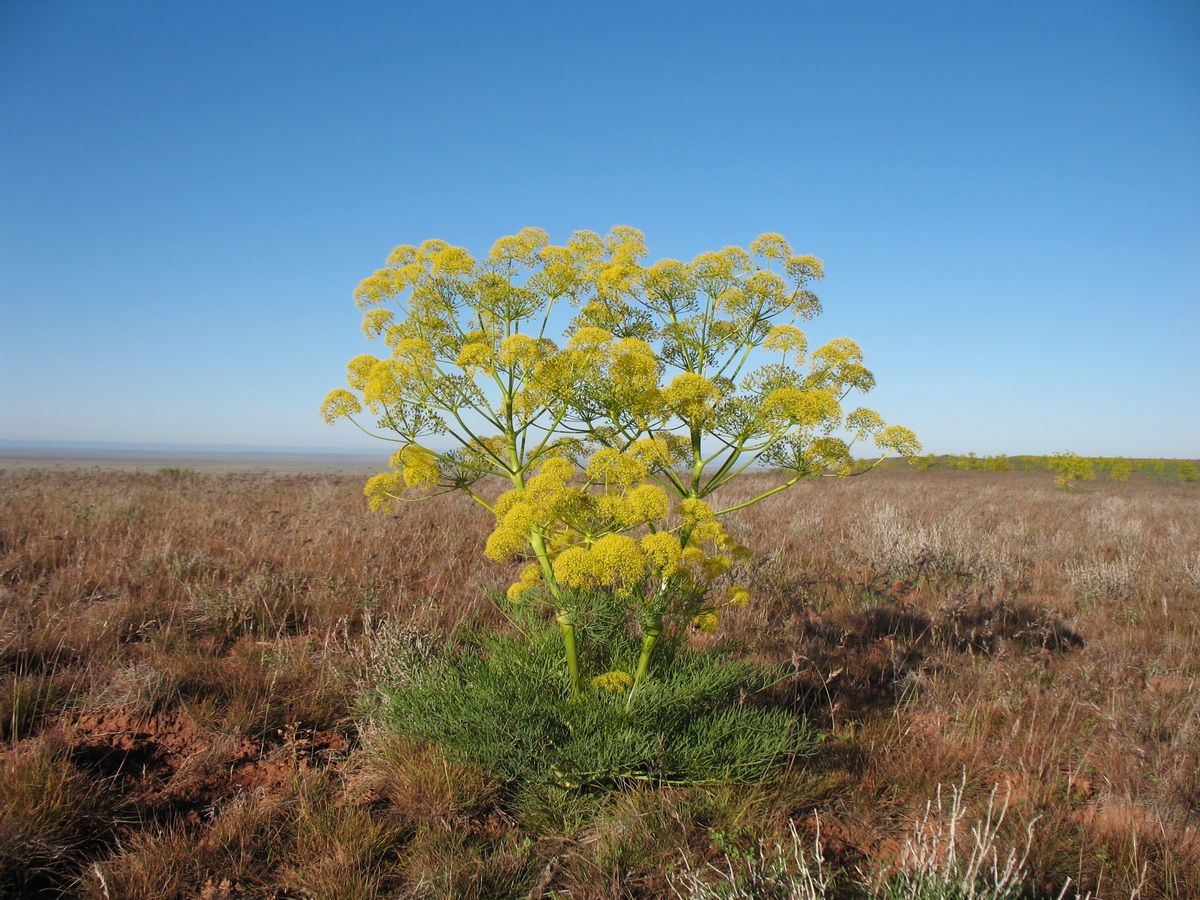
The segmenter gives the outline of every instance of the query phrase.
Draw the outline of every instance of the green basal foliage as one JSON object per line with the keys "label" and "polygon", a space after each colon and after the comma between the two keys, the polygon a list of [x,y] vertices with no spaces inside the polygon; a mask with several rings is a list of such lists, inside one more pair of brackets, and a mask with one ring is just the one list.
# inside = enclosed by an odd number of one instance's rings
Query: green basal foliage
{"label": "green basal foliage", "polygon": [[[820,259],[795,253],[780,235],[764,234],[749,245],[702,253],[690,262],[665,259],[646,265],[644,237],[634,228],[616,227],[607,236],[577,231],[564,246],[551,245],[544,230],[528,228],[501,240],[481,259],[439,240],[394,249],[383,267],[361,283],[355,294],[367,336],[385,343],[386,354],[359,356],[348,363],[348,389],[333,390],[321,408],[327,422],[348,418],[368,433],[399,443],[388,472],[372,477],[365,489],[373,508],[459,490],[489,510],[496,522],[485,552],[496,561],[526,562],[507,595],[515,603],[542,603],[551,608],[562,631],[572,696],[585,685],[577,642],[578,597],[601,590],[619,599],[620,615],[634,614],[641,624],[641,651],[630,671],[593,672],[587,682],[632,697],[643,682],[661,637],[677,641],[692,627],[714,631],[724,607],[750,602],[747,588],[729,583],[731,568],[751,555],[722,528],[721,517],[814,476],[860,474],[850,455],[855,442],[872,441],[882,456],[920,452],[914,433],[846,400],[875,385],[857,344],[842,337],[811,351],[799,323],[821,311],[811,287],[823,274]],[[724,507],[712,495],[753,465],[779,472],[779,483],[749,500]],[[503,479],[511,487],[491,503],[475,487],[489,475]],[[561,338],[547,336],[552,322],[570,320]],[[376,420],[373,431],[358,420],[366,413]]]}
{"label": "green basal foliage", "polygon": [[[657,678],[646,681],[635,704],[628,706],[622,693],[597,684],[584,687],[587,703],[569,700],[553,681],[563,661],[551,633],[533,631],[528,641],[516,635],[481,635],[456,652],[439,647],[412,669],[403,685],[383,687],[375,699],[377,720],[407,735],[440,746],[459,762],[483,768],[516,792],[552,786],[574,790],[593,790],[641,781],[696,783],[755,782],[815,749],[818,738],[808,723],[787,711],[737,702],[743,692],[767,688],[778,674],[730,660],[715,652],[692,652],[685,648],[656,665]],[[620,642],[609,645],[602,639],[589,643],[588,656],[619,665],[627,647]]]}

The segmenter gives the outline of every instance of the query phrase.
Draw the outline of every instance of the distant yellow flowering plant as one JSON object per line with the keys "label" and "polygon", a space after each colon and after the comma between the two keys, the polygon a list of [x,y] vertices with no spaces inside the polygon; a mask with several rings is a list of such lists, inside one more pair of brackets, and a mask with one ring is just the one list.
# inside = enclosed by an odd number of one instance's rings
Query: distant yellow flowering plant
{"label": "distant yellow flowering plant", "polygon": [[[642,232],[621,225],[605,236],[582,230],[558,247],[538,228],[501,238],[483,259],[439,240],[395,248],[383,268],[362,282],[355,293],[366,335],[389,348],[384,356],[359,355],[347,365],[347,388],[332,391],[320,410],[329,423],[345,418],[369,433],[400,444],[388,472],[373,477],[364,489],[373,509],[457,489],[488,509],[496,521],[485,551],[495,561],[525,560],[520,577],[508,590],[510,601],[546,603],[562,630],[572,695],[582,689],[576,630],[580,596],[597,591],[619,600],[616,609],[635,613],[641,625],[641,653],[633,674],[607,673],[587,682],[637,691],[663,633],[682,639],[689,630],[716,631],[722,607],[748,604],[748,588],[727,585],[732,571],[751,555],[722,528],[720,518],[813,476],[861,474],[850,456],[854,443],[871,439],[881,454],[917,455],[921,448],[911,430],[886,424],[872,409],[843,407],[850,393],[870,391],[875,382],[856,343],[842,337],[812,351],[796,322],[810,320],[821,308],[810,286],[824,275],[820,259],[795,253],[781,235],[765,234],[743,247],[703,253],[689,263],[667,259],[648,265]],[[778,483],[758,496],[722,507],[713,494],[752,466],[769,466],[781,475]],[[499,476],[511,487],[490,503],[476,486],[488,476]],[[559,341],[546,336],[553,323],[569,321]],[[374,431],[357,422],[365,410],[377,419]]]}

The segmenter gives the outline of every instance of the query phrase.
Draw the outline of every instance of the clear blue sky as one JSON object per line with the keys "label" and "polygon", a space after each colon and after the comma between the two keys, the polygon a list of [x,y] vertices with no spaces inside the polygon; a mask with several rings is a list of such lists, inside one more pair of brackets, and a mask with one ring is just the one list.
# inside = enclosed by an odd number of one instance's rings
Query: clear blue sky
{"label": "clear blue sky", "polygon": [[846,335],[860,341],[880,384],[869,404],[916,431],[930,451],[1197,457],[1200,447],[1200,5],[1193,0],[806,2],[215,2],[2,0],[0,29],[0,439],[348,447],[369,444],[346,423],[329,429],[315,412],[351,357],[368,351],[350,294],[395,245],[436,237],[484,253],[495,238],[534,224],[560,243],[574,230],[629,224],[645,230],[653,257],[685,258],[775,230],[826,262],[825,313],[809,330],[814,340]]}

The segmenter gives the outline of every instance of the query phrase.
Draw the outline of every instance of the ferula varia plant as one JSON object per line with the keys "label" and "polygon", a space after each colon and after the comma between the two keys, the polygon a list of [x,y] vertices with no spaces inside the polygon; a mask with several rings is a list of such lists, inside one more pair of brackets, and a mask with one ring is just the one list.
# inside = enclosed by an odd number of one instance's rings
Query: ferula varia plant
{"label": "ferula varia plant", "polygon": [[[853,443],[871,438],[882,456],[919,452],[916,436],[866,408],[846,408],[849,394],[869,391],[875,382],[856,343],[842,337],[812,351],[797,324],[821,311],[811,285],[823,276],[820,259],[795,253],[781,235],[763,234],[749,245],[702,253],[690,262],[665,259],[647,265],[643,233],[621,225],[605,237],[583,230],[559,247],[534,227],[500,239],[482,259],[439,240],[394,248],[384,267],[363,281],[355,292],[366,335],[387,345],[387,354],[358,356],[348,364],[348,387],[328,394],[321,411],[329,423],[347,417],[366,432],[398,443],[389,472],[372,477],[365,490],[373,508],[459,490],[489,510],[496,522],[485,551],[493,560],[526,562],[507,595],[515,603],[546,603],[562,629],[571,695],[592,684],[580,671],[577,630],[580,596],[604,591],[641,622],[641,654],[629,673],[595,673],[597,689],[638,691],[662,635],[717,628],[723,606],[749,602],[746,587],[729,583],[731,569],[750,554],[722,528],[721,517],[814,476],[860,474],[850,457]],[[713,494],[754,465],[780,472],[778,484],[753,498],[722,507]],[[490,503],[476,487],[487,476],[499,476],[511,487]],[[364,412],[375,418],[375,430],[356,420]],[[560,340],[548,335],[566,322]]]}

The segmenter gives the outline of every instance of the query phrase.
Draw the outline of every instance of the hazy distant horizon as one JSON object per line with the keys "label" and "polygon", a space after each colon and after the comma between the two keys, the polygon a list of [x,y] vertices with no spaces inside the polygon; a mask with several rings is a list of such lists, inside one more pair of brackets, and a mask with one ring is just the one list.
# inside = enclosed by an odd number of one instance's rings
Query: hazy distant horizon
{"label": "hazy distant horizon", "polygon": [[[238,458],[252,457],[275,458],[292,458],[371,461],[387,457],[393,449],[382,442],[376,447],[331,447],[237,444],[162,443],[140,442],[23,440],[0,438],[0,457],[71,455],[103,457],[118,455],[157,457],[203,456]],[[955,456],[976,452],[978,456],[1001,455],[1012,457],[1047,455],[1039,453],[985,454],[967,448],[951,453],[936,454]],[[1127,458],[1195,459],[1195,457],[1132,457]],[[1105,457],[1097,454],[1079,454],[1084,456]],[[1123,458],[1115,453],[1108,458]]]}
{"label": "hazy distant horizon", "polygon": [[142,472],[171,469],[222,474],[242,473],[368,475],[386,468],[390,447],[381,444],[378,448],[292,447],[266,445],[34,440],[0,439],[0,471],[87,470]]}
{"label": "hazy distant horizon", "polygon": [[388,448],[381,444],[377,447],[294,446],[242,444],[210,444],[162,442],[79,441],[0,439],[0,454],[36,454],[75,453],[93,455],[124,453],[143,455],[185,454],[290,456],[331,457],[366,457],[388,452]]}

